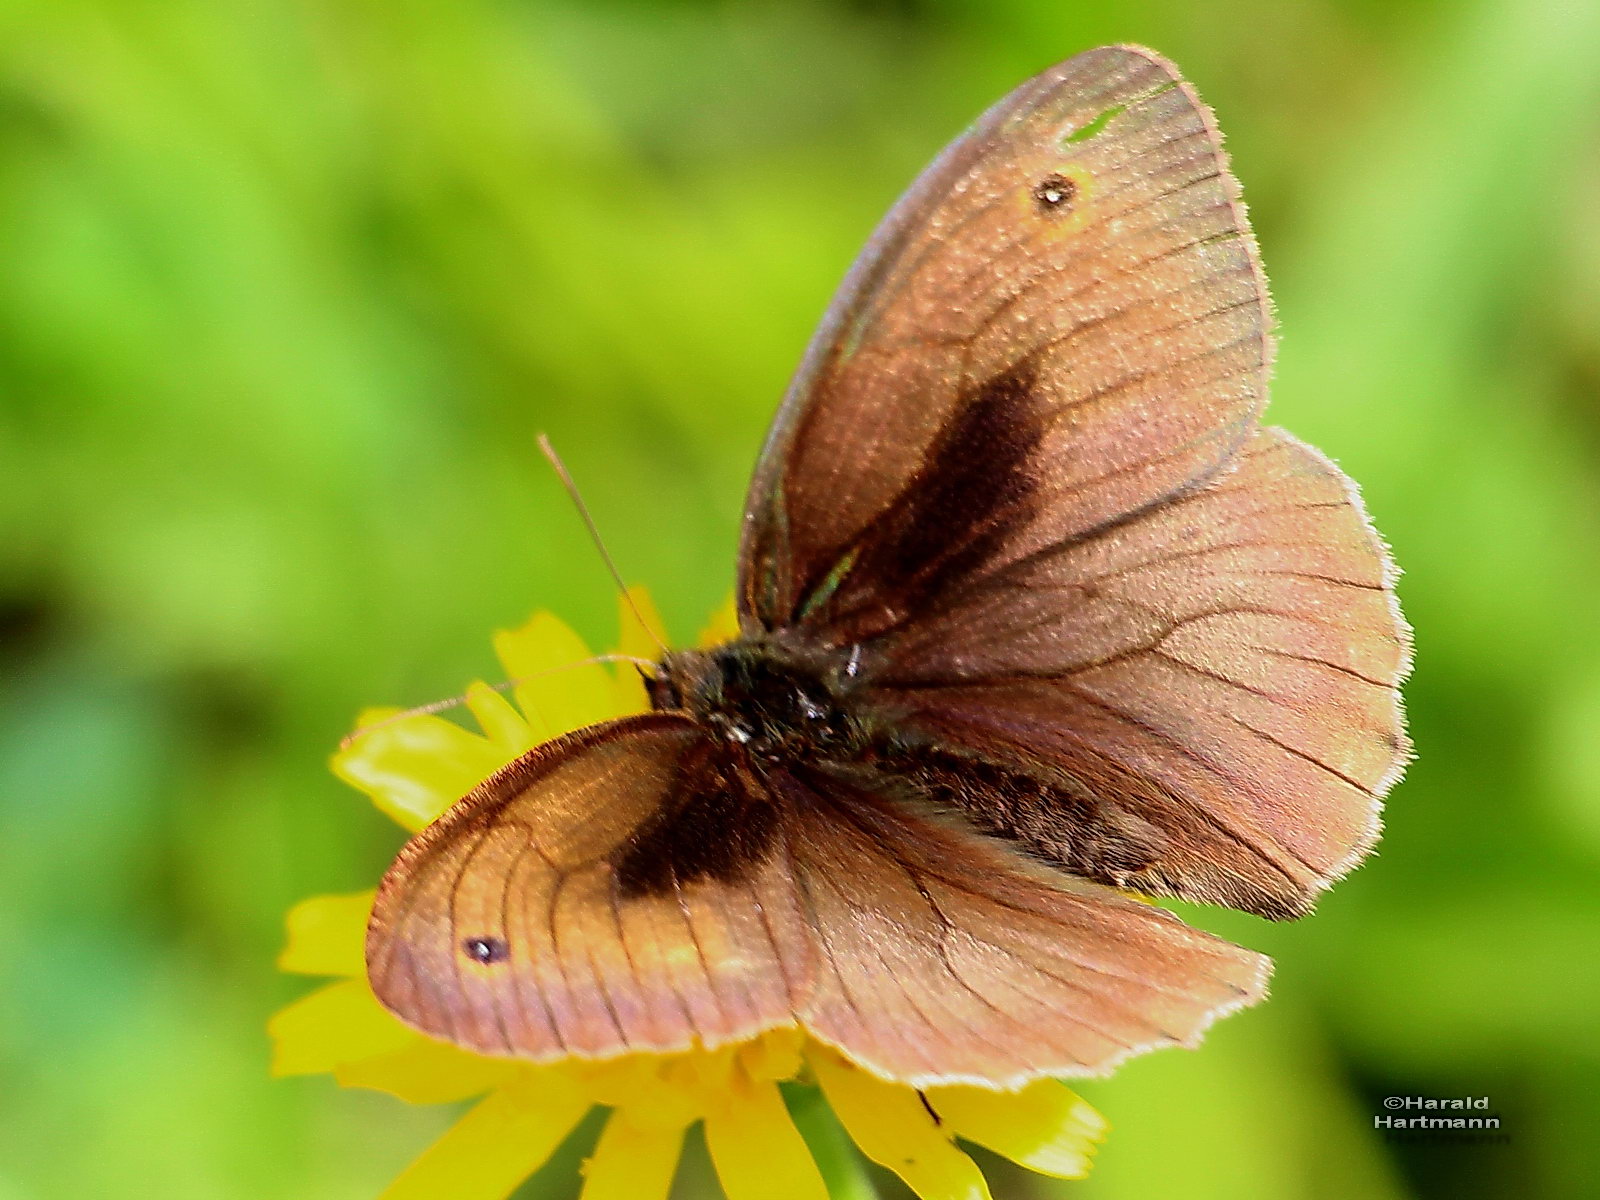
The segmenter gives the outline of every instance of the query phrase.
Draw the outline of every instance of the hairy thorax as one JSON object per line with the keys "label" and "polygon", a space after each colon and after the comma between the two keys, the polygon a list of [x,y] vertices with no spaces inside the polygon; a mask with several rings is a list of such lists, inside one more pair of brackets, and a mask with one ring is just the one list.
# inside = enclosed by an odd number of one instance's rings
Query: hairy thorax
{"label": "hairy thorax", "polygon": [[649,688],[653,708],[685,711],[757,762],[773,764],[852,759],[863,755],[871,738],[853,700],[856,658],[848,653],[796,646],[771,639],[747,639],[709,649],[671,652],[661,660]]}

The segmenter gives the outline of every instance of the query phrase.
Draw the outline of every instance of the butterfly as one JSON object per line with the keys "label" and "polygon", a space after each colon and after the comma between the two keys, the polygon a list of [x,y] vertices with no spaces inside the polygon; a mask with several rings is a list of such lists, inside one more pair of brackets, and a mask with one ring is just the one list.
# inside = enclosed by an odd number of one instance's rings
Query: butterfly
{"label": "butterfly", "polygon": [[1269,299],[1253,239],[1210,112],[1171,64],[1147,49],[1117,45],[1082,53],[1020,86],[942,153],[894,207],[851,270],[804,358],[762,450],[744,512],[736,591],[740,636],[714,649],[667,652],[647,679],[652,710],[581,730],[536,748],[487,780],[406,845],[380,885],[367,936],[368,975],[381,1002],[412,1027],[480,1053],[534,1060],[713,1047],[793,1024],[877,1074],[918,1086],[961,1081],[1008,1088],[1034,1077],[1102,1074],[1131,1053],[1194,1041],[1216,1017],[1263,997],[1269,960],[1183,923],[1148,897],[1221,904],[1269,918],[1296,918],[1374,845],[1380,802],[1408,758],[1398,688],[1410,658],[1390,560],[1348,478],[1318,451],[1260,422],[1272,349]]}

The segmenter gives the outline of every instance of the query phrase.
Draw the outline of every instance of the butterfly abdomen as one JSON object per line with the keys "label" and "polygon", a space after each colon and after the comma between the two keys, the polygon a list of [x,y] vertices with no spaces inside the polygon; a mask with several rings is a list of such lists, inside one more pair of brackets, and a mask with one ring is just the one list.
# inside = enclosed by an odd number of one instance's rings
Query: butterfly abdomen
{"label": "butterfly abdomen", "polygon": [[957,812],[981,832],[1011,841],[1054,866],[1080,877],[1115,886],[1126,886],[1130,877],[1159,861],[1167,841],[1159,829],[1141,817],[1099,797],[1083,783],[1042,768],[1035,772],[934,746],[901,743],[881,755],[876,765],[910,784],[915,792],[940,808]]}
{"label": "butterfly abdomen", "polygon": [[1160,830],[1136,814],[1100,799],[1088,785],[1042,768],[1036,771],[909,740],[854,702],[847,659],[832,651],[799,649],[766,639],[671,655],[661,665],[654,691],[658,706],[687,710],[711,735],[679,804],[668,805],[636,838],[618,873],[626,892],[640,893],[703,876],[731,877],[765,857],[778,819],[775,807],[754,797],[768,792],[763,778],[772,772],[830,765],[858,768],[878,777],[886,804],[907,793],[962,816],[981,832],[1010,841],[1038,858],[1082,878],[1117,886],[1158,861],[1166,843]]}

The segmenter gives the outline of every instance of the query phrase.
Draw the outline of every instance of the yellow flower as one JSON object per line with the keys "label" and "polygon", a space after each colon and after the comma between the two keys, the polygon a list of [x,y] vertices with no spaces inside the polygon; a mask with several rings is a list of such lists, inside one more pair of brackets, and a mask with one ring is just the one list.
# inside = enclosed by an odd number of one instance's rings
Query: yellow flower
{"label": "yellow flower", "polygon": [[[739,1045],[667,1055],[633,1054],[605,1061],[573,1060],[542,1066],[476,1055],[410,1030],[377,1002],[364,975],[364,931],[374,892],[309,898],[290,910],[282,970],[338,978],[277,1013],[270,1022],[276,1075],[331,1073],[340,1084],[377,1089],[420,1105],[483,1097],[383,1193],[385,1200],[484,1200],[507,1196],[547,1159],[594,1105],[612,1110],[583,1173],[582,1200],[662,1200],[668,1192],[686,1129],[700,1120],[715,1169],[729,1200],[827,1200],[825,1182],[777,1086],[791,1079],[816,1085],[862,1154],[894,1172],[923,1200],[970,1200],[989,1196],[983,1177],[956,1139],[983,1145],[1035,1171],[1068,1179],[1085,1175],[1105,1122],[1062,1083],[1043,1079],[1013,1093],[958,1086],[918,1090],[878,1079],[796,1029],[775,1030]],[[553,670],[590,657],[580,639],[557,618],[541,612],[516,631],[497,634],[494,647],[514,687],[515,705],[481,682],[469,687],[465,702],[483,732],[473,733],[439,717],[370,709],[357,722],[362,733],[333,756],[333,770],[411,832],[421,829],[486,776],[525,751],[564,732],[646,707],[645,691],[632,665]],[[657,643],[624,603],[620,652],[651,658]],[[702,644],[725,641],[738,632],[730,602],[702,634]],[[648,597],[636,590],[632,597],[644,619],[660,629]]]}

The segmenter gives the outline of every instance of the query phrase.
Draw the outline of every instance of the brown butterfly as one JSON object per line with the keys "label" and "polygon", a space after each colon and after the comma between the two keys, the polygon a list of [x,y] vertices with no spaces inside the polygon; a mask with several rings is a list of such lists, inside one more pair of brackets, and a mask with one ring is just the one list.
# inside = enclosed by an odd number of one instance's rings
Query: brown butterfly
{"label": "brown butterfly", "polygon": [[1196,1039],[1215,1017],[1262,997],[1269,963],[1124,892],[1217,903],[1273,918],[1296,917],[1373,846],[1379,802],[1407,758],[1397,686],[1408,665],[1408,635],[1391,591],[1393,568],[1348,479],[1316,450],[1259,423],[1271,351],[1266,283],[1212,116],[1168,61],[1135,46],[1083,53],[1019,87],[943,153],[892,211],[847,278],[776,417],[748,497],[739,567],[740,638],[713,650],[667,653],[648,682],[654,711],[592,727],[538,747],[481,785],[404,848],[379,890],[366,945],[370,979],[383,1004],[415,1028],[481,1053],[537,1060],[714,1046],[796,1023],[874,1072],[919,1086],[956,1080],[1011,1087],[1033,1076],[1101,1073],[1131,1053]]}

